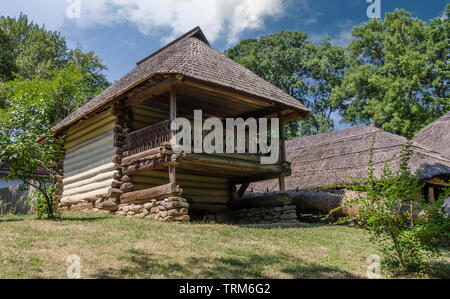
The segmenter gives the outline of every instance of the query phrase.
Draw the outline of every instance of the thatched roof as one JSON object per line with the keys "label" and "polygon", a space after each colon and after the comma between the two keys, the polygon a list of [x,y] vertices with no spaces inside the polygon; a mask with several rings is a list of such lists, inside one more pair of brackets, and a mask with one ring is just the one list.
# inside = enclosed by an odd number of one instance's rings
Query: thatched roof
{"label": "thatched roof", "polygon": [[285,105],[303,115],[307,115],[310,111],[297,100],[261,78],[246,68],[211,47],[200,28],[197,27],[141,61],[137,63],[136,67],[89,102],[70,115],[53,128],[59,130],[105,104],[138,84],[143,82],[155,74],[180,74],[186,77],[202,81],[208,84],[243,94],[257,97]]}
{"label": "thatched roof", "polygon": [[450,160],[450,112],[449,112],[434,122],[430,124],[420,131],[413,139],[416,142],[425,145],[432,150],[438,152],[442,156]]}
{"label": "thatched roof", "polygon": [[[287,160],[291,163],[292,175],[285,178],[287,190],[301,189],[308,190],[315,189],[317,185],[351,184],[356,182],[348,176],[357,177],[367,177],[368,172],[369,154],[373,134],[376,133],[376,141],[374,147],[374,159],[375,175],[381,175],[385,163],[389,161],[394,154],[398,156],[403,145],[407,142],[407,138],[385,132],[375,127],[359,126],[322,134],[300,138],[286,142]],[[409,166],[413,172],[423,169],[421,178],[425,180],[435,177],[450,178],[450,161],[424,146],[414,142],[412,146],[413,151]],[[250,187],[256,192],[265,192],[267,187],[271,191],[278,191],[278,179],[254,184]],[[396,158],[391,164],[393,169],[398,169],[400,159]]]}

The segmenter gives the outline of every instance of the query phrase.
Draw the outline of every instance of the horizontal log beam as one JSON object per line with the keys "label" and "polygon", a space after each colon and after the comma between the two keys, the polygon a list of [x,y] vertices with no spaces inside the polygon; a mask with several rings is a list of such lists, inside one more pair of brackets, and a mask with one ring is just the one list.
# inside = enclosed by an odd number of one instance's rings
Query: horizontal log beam
{"label": "horizontal log beam", "polygon": [[182,189],[177,185],[174,189],[171,183],[155,187],[144,190],[136,191],[122,194],[120,198],[121,204],[125,204],[130,203],[140,204],[149,202],[153,199],[161,199],[172,196],[182,196]]}

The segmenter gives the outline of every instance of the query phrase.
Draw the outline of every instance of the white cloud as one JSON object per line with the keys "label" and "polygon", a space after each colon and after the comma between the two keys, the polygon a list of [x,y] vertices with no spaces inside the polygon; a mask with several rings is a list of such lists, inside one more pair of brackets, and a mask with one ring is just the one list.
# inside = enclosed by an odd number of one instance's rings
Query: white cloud
{"label": "white cloud", "polygon": [[198,25],[202,28],[209,40],[214,41],[224,36],[228,44],[237,42],[241,33],[246,30],[263,28],[265,17],[278,17],[284,13],[284,0],[181,0],[81,0],[81,18],[74,21],[77,25],[85,28],[98,25],[107,26],[113,26],[128,23],[134,24],[139,31],[147,35],[151,35],[160,30],[168,30],[168,34],[164,37],[164,41],[170,40],[179,35]]}
{"label": "white cloud", "polygon": [[[0,14],[8,16],[18,16],[21,11],[27,14],[31,19],[40,24],[46,24],[47,28],[55,30],[67,26],[76,26],[80,28],[91,28],[97,26],[116,26],[126,24],[132,24],[142,33],[148,35],[159,35],[164,32],[163,43],[186,32],[198,25],[202,28],[209,40],[213,42],[222,37],[229,45],[238,41],[240,35],[246,30],[264,28],[264,20],[269,17],[276,18],[283,15],[285,7],[293,0],[38,0],[21,0],[7,1],[3,0],[0,9]],[[71,19],[67,17],[67,8],[75,1],[80,1],[81,7],[81,19]],[[295,0],[300,4],[305,4],[308,0]]]}

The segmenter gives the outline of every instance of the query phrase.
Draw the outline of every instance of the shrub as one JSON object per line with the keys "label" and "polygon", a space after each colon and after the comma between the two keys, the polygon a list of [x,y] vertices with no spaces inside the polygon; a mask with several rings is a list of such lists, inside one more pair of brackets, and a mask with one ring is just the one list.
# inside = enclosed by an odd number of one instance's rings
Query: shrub
{"label": "shrub", "polygon": [[388,266],[393,270],[394,267],[406,272],[424,272],[426,264],[425,257],[439,253],[439,245],[443,243],[447,244],[450,230],[450,220],[445,210],[442,206],[443,202],[450,194],[449,188],[435,203],[426,203],[421,192],[423,186],[420,182],[420,172],[412,174],[408,166],[408,162],[411,158],[411,142],[407,143],[403,146],[399,156],[400,164],[399,169],[394,172],[389,162],[384,165],[383,171],[380,177],[374,176],[374,169],[373,154],[376,135],[374,134],[371,147],[368,174],[368,178],[354,178],[358,184],[341,186],[358,192],[358,196],[346,202],[340,207],[330,212],[330,214],[346,206],[356,206],[357,210],[356,216],[340,219],[338,223],[353,221],[369,232],[371,239],[379,244]]}

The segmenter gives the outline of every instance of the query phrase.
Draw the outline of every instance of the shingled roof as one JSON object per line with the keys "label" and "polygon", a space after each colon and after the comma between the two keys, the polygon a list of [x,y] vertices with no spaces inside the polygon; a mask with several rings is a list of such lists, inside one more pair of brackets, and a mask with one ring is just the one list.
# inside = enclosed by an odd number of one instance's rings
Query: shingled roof
{"label": "shingled roof", "polygon": [[116,97],[149,78],[155,74],[179,74],[240,93],[265,99],[285,105],[303,115],[309,114],[310,110],[294,98],[258,76],[243,66],[237,63],[222,53],[212,48],[200,28],[197,27],[136,64],[136,67],[93,99],[63,120],[54,127],[55,131],[59,130],[100,107]]}
{"label": "shingled roof", "polygon": [[[351,184],[356,182],[348,176],[355,177],[368,177],[369,153],[373,134],[376,133],[376,141],[374,147],[374,161],[375,175],[381,175],[385,163],[390,161],[393,155],[398,155],[391,163],[392,169],[398,169],[400,164],[398,157],[403,144],[407,142],[407,138],[385,132],[375,127],[359,126],[317,135],[304,137],[286,142],[287,159],[291,164],[292,172],[291,176],[285,178],[286,190],[314,190],[319,185]],[[411,145],[413,152],[409,164],[411,171],[415,172],[422,168],[421,179],[425,180],[436,177],[450,178],[450,161],[437,153],[422,145],[415,142]],[[278,180],[273,180],[256,183],[252,185],[255,192],[274,191],[278,191]]]}
{"label": "shingled roof", "polygon": [[434,122],[430,124],[420,131],[413,139],[416,142],[425,145],[432,150],[438,152],[442,156],[450,160],[450,112],[449,112]]}

